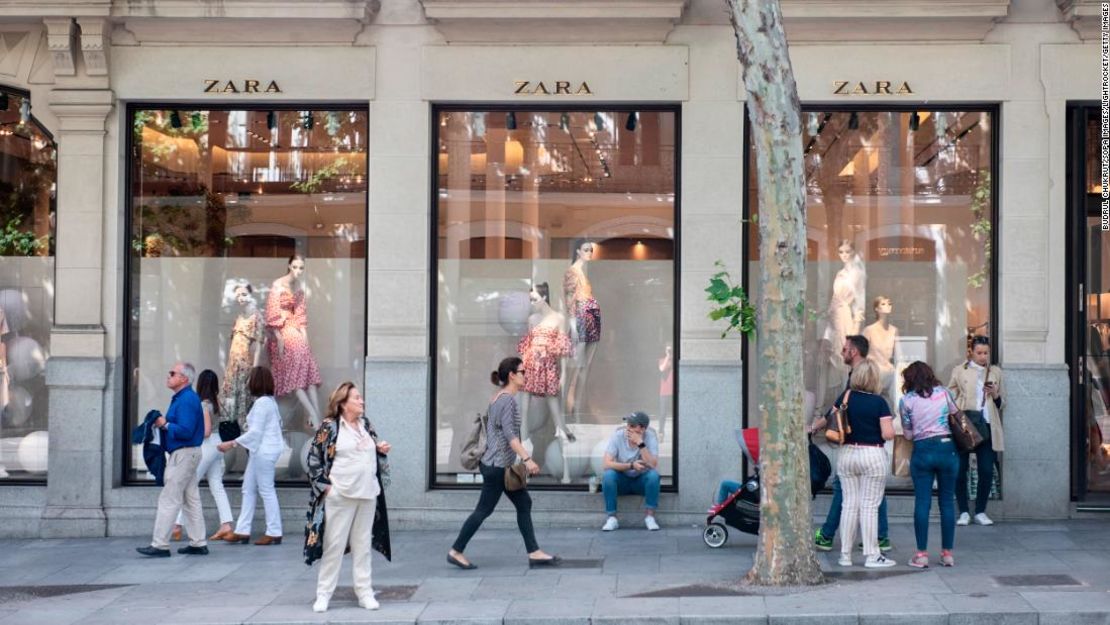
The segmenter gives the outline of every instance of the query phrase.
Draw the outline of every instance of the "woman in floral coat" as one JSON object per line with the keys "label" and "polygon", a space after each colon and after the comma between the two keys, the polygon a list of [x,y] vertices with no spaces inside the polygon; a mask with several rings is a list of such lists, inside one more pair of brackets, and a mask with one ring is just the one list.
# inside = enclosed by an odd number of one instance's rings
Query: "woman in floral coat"
{"label": "woman in floral coat", "polygon": [[305,531],[304,557],[307,565],[321,558],[314,612],[325,612],[337,584],[344,548],[352,551],[354,587],[360,606],[372,610],[378,608],[371,582],[371,548],[378,551],[389,560],[391,556],[387,514],[382,477],[388,470],[386,455],[390,449],[389,443],[379,440],[374,428],[364,414],[363,397],[352,382],[344,382],[332,393],[326,416],[314,438],[308,458],[308,471],[312,493]]}

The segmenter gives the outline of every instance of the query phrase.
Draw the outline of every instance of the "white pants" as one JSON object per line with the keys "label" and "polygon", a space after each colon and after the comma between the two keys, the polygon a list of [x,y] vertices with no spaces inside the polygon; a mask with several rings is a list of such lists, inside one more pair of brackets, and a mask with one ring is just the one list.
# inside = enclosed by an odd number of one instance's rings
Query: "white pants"
{"label": "white pants", "polygon": [[[197,485],[202,478],[207,478],[208,488],[216,504],[219,516],[220,523],[231,523],[234,519],[229,501],[222,480],[224,473],[224,455],[216,449],[220,441],[219,435],[214,432],[201,444],[201,459],[196,472]],[[184,512],[178,514],[176,523],[179,527],[184,524]]]}
{"label": "white pants", "polygon": [[351,499],[338,494],[332,489],[325,500],[326,522],[322,556],[318,575],[317,596],[331,597],[338,582],[344,550],[349,541],[353,560],[353,579],[356,596],[360,598],[373,598],[372,579],[372,529],[376,507],[376,498],[366,499]]}
{"label": "white pants", "polygon": [[278,499],[274,485],[275,465],[280,453],[261,454],[250,453],[243,479],[241,509],[235,529],[235,534],[250,535],[257,497],[261,495],[265,512],[266,522],[265,535],[279,538],[283,533]]}
{"label": "white pants", "polygon": [[850,556],[855,542],[856,526],[860,527],[864,555],[871,560],[880,554],[878,543],[878,509],[884,494],[886,477],[890,469],[890,461],[884,447],[873,447],[845,445],[840,452],[838,462],[838,474],[844,498],[840,522],[841,553]]}
{"label": "white pants", "polygon": [[176,450],[168,456],[164,476],[164,485],[159,496],[151,546],[160,549],[168,548],[174,520],[180,511],[185,514],[185,528],[191,546],[206,546],[206,537],[203,514],[195,474],[201,458],[201,451],[199,447],[187,447]]}

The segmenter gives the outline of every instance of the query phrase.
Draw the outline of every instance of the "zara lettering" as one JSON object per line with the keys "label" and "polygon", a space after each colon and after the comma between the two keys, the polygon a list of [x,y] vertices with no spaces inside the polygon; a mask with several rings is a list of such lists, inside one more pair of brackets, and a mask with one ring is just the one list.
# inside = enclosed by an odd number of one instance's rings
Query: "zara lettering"
{"label": "zara lettering", "polygon": [[238,81],[232,80],[208,79],[204,79],[205,86],[204,93],[213,93],[224,94],[231,93],[235,94],[242,93],[283,93],[276,81],[272,80],[264,86],[262,81],[251,79],[246,79]]}
{"label": "zara lettering", "polygon": [[907,81],[902,81],[896,89],[891,86],[895,84],[890,81],[856,82],[838,80],[833,82],[834,89],[833,94],[846,96],[857,95],[910,95],[914,93]]}
{"label": "zara lettering", "polygon": [[514,81],[515,86],[514,95],[593,95],[589,85],[584,81],[580,82],[576,87],[572,88],[572,83],[569,81],[549,81],[546,83],[542,81],[535,82],[531,81]]}

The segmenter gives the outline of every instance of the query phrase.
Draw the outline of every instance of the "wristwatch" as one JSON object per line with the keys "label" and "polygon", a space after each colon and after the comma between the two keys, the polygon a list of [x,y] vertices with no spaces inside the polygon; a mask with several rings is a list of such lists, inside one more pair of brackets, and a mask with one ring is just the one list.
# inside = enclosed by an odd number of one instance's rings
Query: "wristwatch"
{"label": "wristwatch", "polygon": [[640,442],[637,446],[638,448],[642,449],[646,447],[646,445],[644,442]]}

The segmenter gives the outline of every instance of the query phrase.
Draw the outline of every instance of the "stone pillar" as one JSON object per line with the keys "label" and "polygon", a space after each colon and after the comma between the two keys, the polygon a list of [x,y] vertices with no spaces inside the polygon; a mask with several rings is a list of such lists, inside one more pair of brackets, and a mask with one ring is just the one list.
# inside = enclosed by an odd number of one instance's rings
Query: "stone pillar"
{"label": "stone pillar", "polygon": [[42,537],[105,536],[106,520],[103,507],[103,463],[112,461],[110,448],[105,450],[103,433],[106,423],[104,390],[108,382],[102,299],[103,270],[105,123],[113,102],[113,93],[106,89],[55,89],[50,96],[50,108],[58,120],[58,159],[55,323],[51,333],[51,358],[46,369],[49,392],[49,442],[47,498],[41,522]]}

